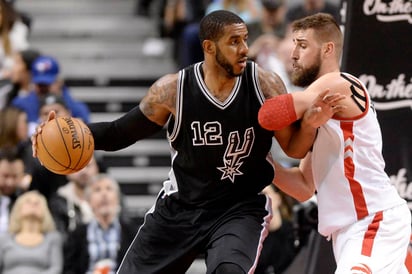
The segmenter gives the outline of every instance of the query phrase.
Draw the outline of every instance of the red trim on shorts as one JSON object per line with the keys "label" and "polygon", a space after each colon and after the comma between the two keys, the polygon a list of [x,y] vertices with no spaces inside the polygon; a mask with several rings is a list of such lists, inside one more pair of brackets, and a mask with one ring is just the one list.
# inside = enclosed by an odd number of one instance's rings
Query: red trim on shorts
{"label": "red trim on shorts", "polygon": [[367,230],[365,233],[362,245],[362,249],[361,254],[365,256],[369,256],[370,257],[372,252],[374,240],[375,238],[380,225],[380,223],[383,219],[383,211],[380,211],[376,213],[374,218],[371,224],[370,223]]}
{"label": "red trim on shorts", "polygon": [[340,126],[343,132],[345,148],[344,146],[344,164],[345,176],[349,182],[350,189],[351,191],[358,220],[359,220],[369,215],[365,199],[362,188],[359,182],[354,179],[355,167],[352,156],[354,152],[353,144],[355,137],[353,133],[353,122],[341,122]]}

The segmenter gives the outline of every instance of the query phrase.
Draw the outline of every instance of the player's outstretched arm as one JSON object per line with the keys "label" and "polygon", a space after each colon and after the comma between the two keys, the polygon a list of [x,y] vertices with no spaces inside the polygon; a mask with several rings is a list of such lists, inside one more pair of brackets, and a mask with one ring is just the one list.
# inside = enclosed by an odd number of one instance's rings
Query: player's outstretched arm
{"label": "player's outstretched arm", "polygon": [[[112,151],[121,149],[131,145],[137,141],[145,138],[160,130],[167,121],[170,115],[175,113],[175,102],[178,74],[171,74],[162,77],[153,84],[146,95],[142,100],[140,104],[116,120],[108,122],[91,123],[87,124],[91,131],[94,139],[95,149],[100,150]],[[31,136],[33,152],[33,157],[37,157],[37,135],[41,133],[42,129],[47,122],[42,122],[36,129],[35,133]],[[49,113],[48,122],[56,117],[56,113],[53,111]]]}
{"label": "player's outstretched arm", "polygon": [[[318,127],[324,123],[336,113],[340,111],[344,106],[338,104],[339,101],[345,98],[345,96],[338,93],[332,93],[329,88],[325,88],[322,90],[316,86],[312,86],[303,92],[296,92],[287,94],[283,94],[269,99],[265,101],[260,110],[258,116],[259,122],[262,127],[268,130],[280,130],[290,125],[304,116],[307,111],[310,111],[311,116],[306,115],[310,118],[305,122],[309,122],[311,126],[315,128]],[[323,113],[323,117],[319,116]]]}
{"label": "player's outstretched arm", "polygon": [[[262,127],[269,130],[280,130],[300,119],[305,115],[312,115],[309,120],[305,121],[310,123],[314,127],[318,127],[324,123],[336,113],[346,107],[338,103],[346,97],[338,93],[340,86],[333,81],[334,75],[329,75],[326,77],[324,76],[320,78],[311,85],[303,92],[296,92],[287,94],[283,94],[266,100],[259,112],[258,120]],[[305,113],[309,110],[309,114]]]}
{"label": "player's outstretched arm", "polygon": [[167,121],[171,113],[174,114],[176,92],[177,88],[177,74],[163,76],[152,85],[140,104],[121,117],[113,121],[109,122],[92,123],[88,124],[94,138],[96,150],[115,151],[129,146],[140,140],[148,137],[159,131]]}

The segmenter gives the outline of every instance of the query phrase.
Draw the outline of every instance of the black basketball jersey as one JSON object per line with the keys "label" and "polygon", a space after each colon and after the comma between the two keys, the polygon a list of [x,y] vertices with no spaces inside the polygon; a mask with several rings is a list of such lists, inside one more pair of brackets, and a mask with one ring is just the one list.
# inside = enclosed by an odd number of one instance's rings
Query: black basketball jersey
{"label": "black basketball jersey", "polygon": [[208,207],[217,207],[235,202],[257,194],[267,185],[271,183],[274,175],[273,167],[269,160],[269,154],[272,143],[273,133],[260,127],[258,123],[258,111],[264,100],[257,78],[257,71],[256,64],[249,61],[243,75],[236,78],[236,82],[230,95],[224,102],[217,100],[208,90],[202,76],[202,63],[195,64],[179,72],[178,89],[176,99],[176,115],[170,118],[168,126],[168,136],[172,151],[172,169],[169,175],[169,180],[164,183],[165,190],[167,194],[187,204]]}

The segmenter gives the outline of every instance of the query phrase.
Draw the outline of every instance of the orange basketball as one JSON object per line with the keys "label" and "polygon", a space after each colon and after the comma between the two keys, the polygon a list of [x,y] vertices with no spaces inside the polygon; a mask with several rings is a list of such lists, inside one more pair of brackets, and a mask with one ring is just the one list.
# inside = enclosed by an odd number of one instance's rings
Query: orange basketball
{"label": "orange basketball", "polygon": [[42,129],[42,132],[37,137],[37,155],[42,164],[49,170],[58,174],[70,174],[79,171],[88,164],[92,157],[94,152],[94,140],[90,130],[86,124],[79,119],[71,117],[58,117],[48,122]]}

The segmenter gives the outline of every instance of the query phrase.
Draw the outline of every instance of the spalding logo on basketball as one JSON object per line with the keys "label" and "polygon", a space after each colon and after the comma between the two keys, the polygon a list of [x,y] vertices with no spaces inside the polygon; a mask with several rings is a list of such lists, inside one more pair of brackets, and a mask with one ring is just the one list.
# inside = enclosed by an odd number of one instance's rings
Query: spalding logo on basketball
{"label": "spalding logo on basketball", "polygon": [[73,173],[78,171],[85,167],[88,164],[92,157],[94,152],[94,140],[90,130],[86,124],[79,119],[71,117],[58,117],[48,122],[42,129],[42,132],[37,137],[37,154],[40,161],[47,169],[55,173],[64,175]]}

